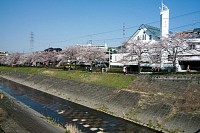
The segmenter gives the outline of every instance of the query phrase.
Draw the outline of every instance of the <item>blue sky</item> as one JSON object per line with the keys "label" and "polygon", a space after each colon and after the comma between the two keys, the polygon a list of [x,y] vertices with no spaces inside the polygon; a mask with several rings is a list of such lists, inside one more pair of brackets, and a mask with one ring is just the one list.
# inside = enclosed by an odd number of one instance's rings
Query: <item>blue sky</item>
{"label": "blue sky", "polygon": [[[41,51],[49,47],[58,47],[62,48],[77,44],[85,44],[90,40],[92,40],[94,44],[102,44],[107,43],[108,46],[119,46],[125,39],[123,36],[123,22],[126,28],[125,33],[126,33],[125,37],[130,37],[141,24],[149,24],[153,26],[159,27],[160,13],[159,7],[161,6],[161,0],[0,0],[0,51],[19,52],[30,52],[30,42],[31,32],[35,33],[33,41],[34,51]],[[170,10],[170,27],[171,31],[176,32],[200,27],[200,0],[163,0],[165,5],[167,5]]]}

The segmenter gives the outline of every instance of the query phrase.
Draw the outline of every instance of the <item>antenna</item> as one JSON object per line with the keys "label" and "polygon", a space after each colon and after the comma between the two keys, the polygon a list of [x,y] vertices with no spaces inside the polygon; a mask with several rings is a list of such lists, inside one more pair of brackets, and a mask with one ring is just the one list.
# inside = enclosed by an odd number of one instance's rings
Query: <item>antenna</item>
{"label": "antenna", "polygon": [[164,5],[163,0],[161,0],[161,7],[159,7],[162,12],[164,9]]}
{"label": "antenna", "polygon": [[32,31],[30,34],[30,52],[33,52],[34,48],[34,43],[33,45],[34,41],[34,33]]}

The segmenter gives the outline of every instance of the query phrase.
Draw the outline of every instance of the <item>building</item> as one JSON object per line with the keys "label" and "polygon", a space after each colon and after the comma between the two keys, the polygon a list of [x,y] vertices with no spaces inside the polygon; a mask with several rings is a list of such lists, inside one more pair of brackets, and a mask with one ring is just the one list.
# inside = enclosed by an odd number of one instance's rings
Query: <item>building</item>
{"label": "building", "polygon": [[77,46],[88,47],[96,48],[105,52],[109,51],[108,50],[108,47],[106,43],[103,45],[98,45],[90,43],[86,44],[76,44]]}
{"label": "building", "polygon": [[169,34],[169,10],[167,6],[162,3],[162,7],[159,9],[161,9],[160,14],[160,20],[161,18],[160,22],[161,36],[162,37],[167,37]]}
{"label": "building", "polygon": [[46,52],[58,52],[63,50],[60,48],[54,48],[50,47],[50,48],[43,50]]}
{"label": "building", "polygon": [[0,51],[0,57],[7,56],[8,54],[8,52],[6,52]]}
{"label": "building", "polygon": [[151,26],[146,24],[142,24],[136,31],[129,39],[127,42],[128,43],[130,43],[136,40],[149,41],[158,41],[160,40],[160,36],[161,32],[159,28]]}
{"label": "building", "polygon": [[182,72],[190,70],[191,71],[200,71],[200,28],[194,28],[196,29],[181,32],[176,34],[178,35],[176,36],[180,36],[185,38],[188,45],[188,49],[178,55],[178,65],[179,63],[178,71]]}
{"label": "building", "polygon": [[[160,28],[155,27],[150,25],[144,24],[141,25],[128,40],[127,43],[131,43],[135,41],[136,40],[140,41],[153,43],[159,41],[163,37],[167,37],[169,33],[169,10],[165,4],[164,6],[163,2],[161,7],[160,14],[160,20],[161,20],[160,24]],[[127,57],[127,53],[122,53],[120,54],[112,55],[113,57],[111,61],[111,66],[114,66],[120,63],[120,65],[128,65],[132,64],[133,65],[138,64],[138,60],[136,58],[138,57],[131,56],[129,62],[127,58],[127,62],[121,62],[121,58],[122,60],[126,55]],[[147,65],[146,62],[145,65]]]}
{"label": "building", "polygon": [[[174,63],[172,59],[171,58],[172,55],[169,54],[170,50],[168,49],[161,49],[163,48],[153,49],[151,46],[151,49],[148,48],[147,52],[143,52],[140,56],[143,58],[139,60],[139,54],[138,56],[136,52],[134,55],[134,48],[128,46],[129,45],[136,43],[136,44],[140,44],[140,42],[149,44],[149,45],[158,43],[164,39],[164,38],[168,38],[170,34],[172,34],[169,30],[169,10],[167,6],[162,3],[162,5],[160,9],[160,28],[159,28],[145,24],[142,24],[127,41],[127,43],[127,47],[132,48],[133,48],[132,53],[123,53],[113,54],[112,56],[110,65],[113,66],[128,66],[131,68],[138,68],[140,67],[135,67],[140,65],[141,68],[149,68],[170,69],[174,69]],[[185,31],[175,34],[176,37],[182,38],[183,41],[184,39],[184,44],[180,44],[180,48],[184,50],[180,50],[177,54],[175,62],[176,70],[176,71],[180,72],[193,71],[200,71],[200,28],[196,28],[192,30]],[[154,61],[153,61],[149,58],[154,57]],[[172,52],[174,50],[171,50],[171,54]],[[155,61],[156,57],[158,59]]]}
{"label": "building", "polygon": [[169,10],[167,6],[162,3],[162,7],[159,9],[161,9],[160,12],[160,28],[159,28],[145,24],[142,24],[131,37],[127,42],[130,43],[135,40],[150,41],[160,41],[160,38],[163,37],[167,37],[169,34]]}

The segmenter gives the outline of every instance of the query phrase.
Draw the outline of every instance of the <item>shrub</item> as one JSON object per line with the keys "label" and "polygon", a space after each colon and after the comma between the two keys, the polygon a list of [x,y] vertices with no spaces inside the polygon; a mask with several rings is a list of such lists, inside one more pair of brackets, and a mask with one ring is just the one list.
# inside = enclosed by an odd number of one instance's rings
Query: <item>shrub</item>
{"label": "shrub", "polygon": [[66,129],[65,133],[82,133],[81,130],[78,129],[76,125],[71,124],[67,124],[65,125]]}

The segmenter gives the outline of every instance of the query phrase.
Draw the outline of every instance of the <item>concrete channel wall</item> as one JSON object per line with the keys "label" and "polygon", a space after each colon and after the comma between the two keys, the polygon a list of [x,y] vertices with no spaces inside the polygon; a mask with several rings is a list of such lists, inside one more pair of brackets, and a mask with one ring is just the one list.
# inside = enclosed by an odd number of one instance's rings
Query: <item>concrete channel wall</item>
{"label": "concrete channel wall", "polygon": [[[200,128],[200,115],[199,110],[190,110],[190,113],[184,111],[180,109],[181,107],[183,108],[181,103],[185,104],[185,99],[181,97],[175,98],[175,96],[188,92],[188,87],[192,86],[199,87],[198,82],[191,83],[183,81],[173,82],[160,77],[154,77],[144,76],[138,77],[134,83],[129,88],[129,90],[120,90],[116,88],[112,87],[107,87],[99,85],[84,83],[77,81],[61,79],[49,77],[38,75],[34,75],[16,72],[1,72],[1,77],[5,78],[24,85],[71,101],[91,108],[100,110],[110,114],[116,116],[132,121],[139,124],[153,128],[157,130],[161,130],[164,132],[171,132],[175,131],[180,132],[194,133],[196,131]],[[177,108],[175,107],[180,105],[181,106]],[[142,91],[139,91],[140,87]]]}

